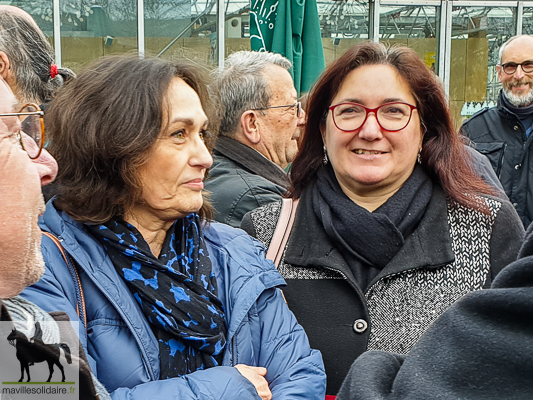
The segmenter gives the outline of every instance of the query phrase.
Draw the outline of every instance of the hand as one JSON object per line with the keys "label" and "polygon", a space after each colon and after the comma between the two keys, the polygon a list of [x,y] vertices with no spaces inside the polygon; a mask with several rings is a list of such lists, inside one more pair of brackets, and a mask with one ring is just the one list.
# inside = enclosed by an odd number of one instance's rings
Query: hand
{"label": "hand", "polygon": [[234,367],[240,372],[240,373],[254,385],[258,394],[262,400],[272,400],[272,394],[269,388],[268,383],[264,377],[267,373],[267,369],[263,367],[258,367],[250,366],[243,364],[239,364]]}

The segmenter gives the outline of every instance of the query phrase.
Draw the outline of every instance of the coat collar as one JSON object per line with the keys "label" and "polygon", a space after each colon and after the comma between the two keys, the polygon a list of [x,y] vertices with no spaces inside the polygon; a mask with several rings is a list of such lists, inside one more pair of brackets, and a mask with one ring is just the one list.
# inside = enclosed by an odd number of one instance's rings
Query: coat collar
{"label": "coat collar", "polygon": [[281,168],[266,158],[260,153],[252,148],[237,141],[237,140],[222,136],[217,139],[215,147],[215,153],[219,153],[234,162],[237,163],[254,174],[262,177],[282,187],[287,190],[290,184],[287,173]]}
{"label": "coat collar", "polygon": [[[389,263],[371,283],[369,287],[378,280],[386,276],[418,268],[437,268],[452,263],[455,259],[452,247],[452,240],[449,232],[447,203],[445,194],[440,185],[434,184],[432,197],[425,213],[416,230],[407,240],[402,248]],[[334,245],[326,234],[313,210],[310,190],[306,190],[302,195],[292,233],[290,237],[284,261],[289,264],[305,267],[316,266],[339,271],[349,280],[354,280],[353,275],[341,254]]]}

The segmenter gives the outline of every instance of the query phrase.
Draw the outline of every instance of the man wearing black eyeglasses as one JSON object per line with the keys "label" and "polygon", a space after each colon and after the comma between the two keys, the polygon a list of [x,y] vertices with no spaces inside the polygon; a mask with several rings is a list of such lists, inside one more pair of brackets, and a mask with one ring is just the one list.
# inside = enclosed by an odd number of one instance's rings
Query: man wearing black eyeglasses
{"label": "man wearing black eyeglasses", "polygon": [[483,109],[465,122],[462,128],[462,132],[471,139],[473,147],[490,159],[492,166],[502,185],[508,197],[514,206],[526,228],[533,221],[533,184],[533,156],[531,148],[533,125],[533,36],[527,35],[520,35],[511,38],[501,46],[497,68],[499,79],[503,86],[496,107]]}

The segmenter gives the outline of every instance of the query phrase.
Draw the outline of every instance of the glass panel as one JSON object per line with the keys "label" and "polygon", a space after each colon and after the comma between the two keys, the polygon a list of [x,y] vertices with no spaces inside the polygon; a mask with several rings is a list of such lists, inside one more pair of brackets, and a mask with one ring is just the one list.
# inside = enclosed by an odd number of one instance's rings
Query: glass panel
{"label": "glass panel", "polygon": [[[8,2],[8,4],[19,7],[29,13],[37,23],[40,28],[48,39],[49,43],[53,46],[53,0],[19,0],[17,1]],[[2,5],[6,2],[0,2]]]}
{"label": "glass panel", "polygon": [[330,0],[328,1],[317,1],[318,10],[321,29],[323,46],[326,64],[330,63],[339,57],[355,44],[368,40],[369,36],[369,1],[363,1],[352,0],[340,1]]}
{"label": "glass panel", "polygon": [[501,86],[497,77],[496,65],[499,57],[499,48],[503,43],[516,33],[516,7],[453,7],[452,20],[451,60],[450,81],[450,104],[458,126],[466,118],[485,106],[491,106],[497,99]]}
{"label": "glass panel", "polygon": [[249,28],[250,24],[250,0],[227,0],[226,4],[225,37],[225,57],[229,56],[233,52],[244,50],[251,50],[250,36],[250,32]]}
{"label": "glass panel", "polygon": [[438,39],[440,23],[440,7],[428,6],[385,6],[383,4],[380,8],[380,21],[379,34],[380,42],[392,45],[397,44],[409,47],[416,51],[421,58],[429,68],[438,73]]}
{"label": "glass panel", "polygon": [[217,0],[198,1],[194,0],[145,0],[145,47],[148,54],[158,55],[164,58],[172,60],[185,58],[209,69],[217,65],[217,34],[216,30],[217,20]]}
{"label": "glass panel", "polygon": [[532,35],[533,33],[533,7],[524,7],[523,12],[523,22],[522,33],[525,34]]}
{"label": "glass panel", "polygon": [[61,35],[62,61],[63,65],[77,71],[84,65],[93,60],[105,55],[125,53],[137,50],[137,0],[60,0]]}

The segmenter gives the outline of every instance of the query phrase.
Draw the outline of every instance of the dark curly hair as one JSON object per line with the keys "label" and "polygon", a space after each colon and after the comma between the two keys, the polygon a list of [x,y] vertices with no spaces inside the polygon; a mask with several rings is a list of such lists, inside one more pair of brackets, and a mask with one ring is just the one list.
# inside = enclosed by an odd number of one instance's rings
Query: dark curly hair
{"label": "dark curly hair", "polygon": [[[212,111],[205,81],[197,67],[182,62],[177,63],[155,58],[140,59],[134,56],[111,56],[102,58],[89,65],[56,96],[46,114],[45,120],[50,142],[48,149],[58,162],[59,170],[56,180],[57,195],[54,204],[75,220],[94,224],[103,223],[114,217],[123,217],[125,211],[140,200],[141,190],[137,172],[138,167],[148,159],[153,146],[168,122],[164,120],[164,109],[168,109],[166,94],[172,79],[179,76],[198,94],[206,114],[211,117]],[[204,218],[212,218],[212,208],[205,198],[200,214]],[[211,151],[215,135],[208,135],[206,143]]]}

